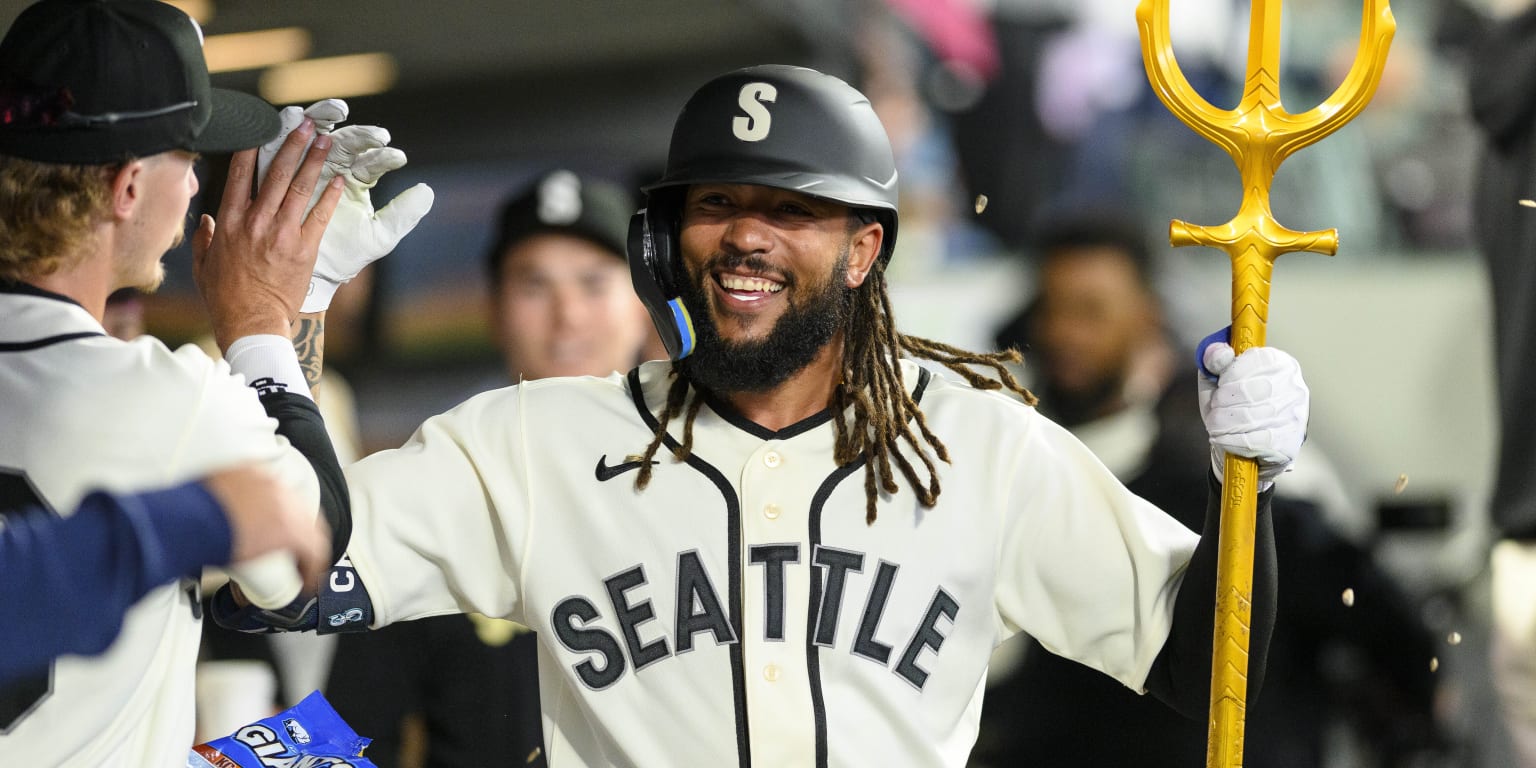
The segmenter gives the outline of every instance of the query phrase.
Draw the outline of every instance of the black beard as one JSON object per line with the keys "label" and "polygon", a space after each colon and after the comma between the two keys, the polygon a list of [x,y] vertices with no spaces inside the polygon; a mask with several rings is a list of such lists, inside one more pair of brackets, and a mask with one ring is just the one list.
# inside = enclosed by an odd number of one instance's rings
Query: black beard
{"label": "black beard", "polygon": [[[704,281],[712,281],[713,268],[716,264],[753,266],[753,258],[717,256],[694,277],[687,279],[681,297],[693,320],[696,339],[694,351],[678,363],[682,371],[696,386],[711,393],[764,392],[776,387],[807,367],[838,331],[844,328],[850,313],[854,292],[845,287],[849,252],[846,245],[823,288],[804,297],[798,307],[792,302],[767,335],[757,341],[733,342],[722,339],[712,317],[704,291]],[[784,290],[793,291],[796,282],[789,276]]]}

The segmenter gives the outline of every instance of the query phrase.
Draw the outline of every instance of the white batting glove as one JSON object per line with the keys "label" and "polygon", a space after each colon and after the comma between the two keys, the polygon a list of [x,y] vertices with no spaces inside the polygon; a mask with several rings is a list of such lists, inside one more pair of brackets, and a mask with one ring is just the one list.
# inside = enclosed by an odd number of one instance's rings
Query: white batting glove
{"label": "white batting glove", "polygon": [[290,106],[280,112],[281,133],[258,152],[258,178],[265,178],[266,166],[261,163],[265,156],[268,164],[286,136],[307,116],[316,122],[317,133],[330,132],[333,142],[310,205],[315,203],[332,177],[341,176],[345,182],[344,192],[322,238],[314,272],[300,312],[307,313],[325,311],[338,287],[356,276],[367,265],[391,252],[430,210],[436,197],[430,187],[420,183],[401,193],[386,206],[375,211],[369,193],[382,175],[407,164],[405,152],[388,146],[391,136],[385,128],[374,126],[333,127],[348,114],[345,102],[337,99],[327,99],[302,110]]}
{"label": "white batting glove", "polygon": [[[300,125],[306,116],[315,123],[316,134],[331,132],[335,125],[345,120],[349,112],[349,106],[341,99],[324,99],[305,108],[290,106],[279,111],[280,130],[277,136],[259,148],[257,158],[257,177],[259,187],[265,179],[273,157],[281,147],[289,134]],[[313,206],[324,186],[321,182],[309,205]]]}
{"label": "white batting glove", "polygon": [[1200,409],[1212,446],[1212,465],[1218,480],[1222,480],[1225,457],[1228,453],[1257,460],[1261,491],[1267,490],[1295,459],[1304,441],[1309,415],[1309,391],[1302,377],[1299,364],[1291,355],[1272,347],[1253,347],[1238,356],[1226,342],[1216,341],[1202,345],[1198,398]]}

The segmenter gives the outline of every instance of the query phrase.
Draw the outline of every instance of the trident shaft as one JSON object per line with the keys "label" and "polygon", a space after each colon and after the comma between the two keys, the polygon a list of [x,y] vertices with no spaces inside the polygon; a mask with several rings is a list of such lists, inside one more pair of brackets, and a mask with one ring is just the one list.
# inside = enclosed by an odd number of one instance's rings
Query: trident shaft
{"label": "trident shaft", "polygon": [[[1136,10],[1144,63],[1152,86],[1166,107],[1196,132],[1224,149],[1233,159],[1241,175],[1243,194],[1238,212],[1223,226],[1201,226],[1174,219],[1170,227],[1170,243],[1176,247],[1199,245],[1223,249],[1232,260],[1232,345],[1237,353],[1265,343],[1271,276],[1275,259],[1283,253],[1303,251],[1334,255],[1338,244],[1336,229],[1300,233],[1276,222],[1270,204],[1270,186],[1280,164],[1293,153],[1328,136],[1363,111],[1378,86],[1396,25],[1387,0],[1365,0],[1359,52],[1343,83],[1323,103],[1301,114],[1288,113],[1281,105],[1279,86],[1279,43],[1282,0],[1252,0],[1244,94],[1235,110],[1216,109],[1190,86],[1175,60],[1169,30],[1169,0],[1141,0]],[[1258,473],[1255,460],[1228,456],[1225,462],[1214,636],[1207,768],[1238,768],[1242,765]]]}

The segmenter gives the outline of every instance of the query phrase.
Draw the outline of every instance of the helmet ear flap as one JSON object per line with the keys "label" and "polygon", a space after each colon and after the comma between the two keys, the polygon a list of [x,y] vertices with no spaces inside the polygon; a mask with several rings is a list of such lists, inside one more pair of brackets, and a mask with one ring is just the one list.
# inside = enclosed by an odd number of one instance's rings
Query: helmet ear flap
{"label": "helmet ear flap", "polygon": [[635,291],[647,310],[672,360],[680,360],[692,352],[695,336],[692,320],[680,298],[680,267],[675,247],[677,240],[677,224],[670,212],[656,211],[654,196],[651,204],[632,215],[628,231],[627,258]]}
{"label": "helmet ear flap", "polygon": [[653,200],[646,208],[642,208],[631,217],[628,238],[628,254],[639,254],[649,277],[661,294],[667,298],[676,298],[681,292],[677,275],[676,250],[677,225],[674,217],[658,209]]}

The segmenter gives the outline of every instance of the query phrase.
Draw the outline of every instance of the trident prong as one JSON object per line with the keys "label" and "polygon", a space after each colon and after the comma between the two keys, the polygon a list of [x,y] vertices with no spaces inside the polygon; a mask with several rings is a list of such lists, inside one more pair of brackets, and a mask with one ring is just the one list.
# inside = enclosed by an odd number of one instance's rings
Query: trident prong
{"label": "trident prong", "polygon": [[[1166,107],[1193,130],[1224,149],[1233,159],[1241,175],[1244,191],[1238,212],[1223,226],[1200,226],[1174,219],[1170,226],[1170,243],[1175,246],[1202,245],[1223,249],[1232,261],[1232,344],[1237,352],[1264,344],[1273,264],[1281,253],[1303,251],[1334,255],[1338,245],[1337,230],[1300,232],[1284,227],[1273,218],[1269,189],[1279,165],[1293,153],[1328,136],[1364,110],[1379,84],[1395,27],[1388,0],[1364,0],[1360,50],[1343,83],[1317,107],[1300,114],[1287,113],[1280,101],[1279,41],[1282,0],[1251,0],[1248,58],[1243,96],[1234,110],[1217,109],[1191,87],[1174,57],[1169,29],[1169,0],[1141,0],[1136,11],[1144,62],[1152,87]],[[1224,467],[1223,504],[1219,550],[1207,768],[1238,768],[1242,766],[1256,502],[1258,479],[1256,462],[1228,455]]]}

